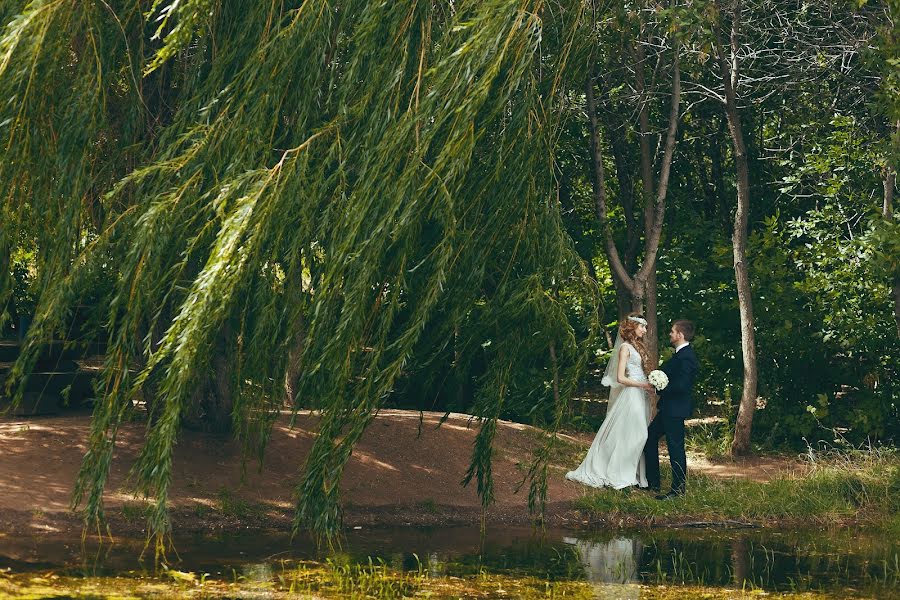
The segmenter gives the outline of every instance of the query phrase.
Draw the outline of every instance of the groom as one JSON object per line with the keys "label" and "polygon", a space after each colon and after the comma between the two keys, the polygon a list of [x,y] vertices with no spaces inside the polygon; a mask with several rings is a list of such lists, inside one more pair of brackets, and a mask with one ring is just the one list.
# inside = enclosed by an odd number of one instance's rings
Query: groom
{"label": "groom", "polygon": [[685,491],[687,471],[685,444],[684,420],[689,417],[693,409],[692,390],[698,371],[698,360],[689,342],[693,339],[695,329],[694,324],[687,320],[677,320],[672,325],[669,336],[670,342],[675,348],[675,355],[659,367],[669,377],[669,384],[659,393],[658,412],[648,428],[648,438],[644,450],[647,480],[650,489],[658,492],[660,488],[660,475],[658,449],[659,438],[665,434],[672,470],[672,486],[670,492],[655,497],[662,500],[684,495]]}

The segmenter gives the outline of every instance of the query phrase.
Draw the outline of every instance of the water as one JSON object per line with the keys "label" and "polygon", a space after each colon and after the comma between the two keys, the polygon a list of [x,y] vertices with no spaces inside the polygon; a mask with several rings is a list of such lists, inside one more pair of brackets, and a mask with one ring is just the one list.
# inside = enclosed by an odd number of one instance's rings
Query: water
{"label": "water", "polygon": [[[837,596],[900,597],[900,542],[872,532],[849,531],[702,530],[698,531],[661,529],[588,535],[553,529],[540,534],[526,528],[490,528],[483,540],[477,527],[446,527],[442,528],[375,528],[349,531],[337,553],[319,551],[310,539],[268,534],[181,537],[176,540],[179,558],[172,567],[216,578],[257,582],[273,580],[286,564],[302,560],[328,560],[366,564],[371,557],[396,571],[425,571],[431,577],[471,577],[486,573],[518,577],[535,577],[552,581],[583,581],[598,585],[618,585],[617,597],[639,597],[638,585],[699,586],[718,588],[752,588],[777,592],[814,591]],[[0,539],[0,569],[9,573],[63,572],[93,578],[153,571],[152,560],[138,563],[143,540],[120,540],[102,545],[38,537],[28,540]]]}

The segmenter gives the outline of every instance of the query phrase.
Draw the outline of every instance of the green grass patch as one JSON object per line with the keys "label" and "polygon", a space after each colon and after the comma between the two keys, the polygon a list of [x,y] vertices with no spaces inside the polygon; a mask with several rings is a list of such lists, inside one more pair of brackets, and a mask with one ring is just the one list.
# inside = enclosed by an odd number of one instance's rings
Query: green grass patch
{"label": "green grass patch", "polygon": [[712,459],[725,458],[730,456],[731,444],[734,437],[734,426],[728,421],[723,420],[719,422],[699,423],[687,428],[685,443],[688,450],[699,452]]}
{"label": "green grass patch", "polygon": [[[652,519],[677,521],[700,520],[736,520],[757,522],[771,520],[807,520],[818,522],[849,520],[898,528],[898,511],[900,492],[900,456],[893,450],[873,451],[843,451],[814,456],[809,472],[802,476],[783,476],[767,483],[733,479],[720,479],[689,472],[688,493],[683,497],[667,501],[657,501],[650,492],[601,490],[580,499],[579,506],[602,518],[613,519],[625,516],[642,520]],[[668,475],[664,466],[664,482]]]}

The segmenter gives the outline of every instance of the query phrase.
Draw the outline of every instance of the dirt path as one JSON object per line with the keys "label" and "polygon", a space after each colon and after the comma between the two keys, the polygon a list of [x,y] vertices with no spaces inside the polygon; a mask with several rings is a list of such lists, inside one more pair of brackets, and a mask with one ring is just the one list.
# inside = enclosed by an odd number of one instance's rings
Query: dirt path
{"label": "dirt path", "polygon": [[[347,465],[341,487],[346,524],[450,524],[476,522],[482,517],[475,485],[459,486],[468,466],[478,423],[455,413],[438,429],[441,413],[424,413],[421,424],[418,412],[385,410],[378,415],[363,436]],[[242,480],[239,445],[232,440],[186,431],[180,436],[173,463],[173,479],[170,495],[176,527],[206,531],[247,523],[281,528],[289,526],[292,517],[294,485],[316,434],[318,416],[304,411],[291,429],[287,415],[277,421],[261,471],[251,462]],[[18,531],[71,532],[81,527],[78,518],[68,508],[72,488],[86,447],[90,415],[0,420],[0,534]],[[499,422],[493,467],[496,502],[485,515],[490,522],[527,523],[527,487],[515,492],[544,433],[524,425],[503,421]],[[114,530],[122,534],[143,528],[142,505],[125,487],[127,473],[141,446],[145,425],[133,423],[122,428],[107,487],[106,506]],[[589,490],[564,479],[564,472],[577,466],[593,436],[586,434],[563,436],[562,449],[554,456],[548,494],[548,519],[562,525],[577,517],[572,503]],[[760,481],[796,467],[796,462],[757,458],[744,463],[712,463],[700,457],[690,457],[690,469],[723,477],[748,477]]]}

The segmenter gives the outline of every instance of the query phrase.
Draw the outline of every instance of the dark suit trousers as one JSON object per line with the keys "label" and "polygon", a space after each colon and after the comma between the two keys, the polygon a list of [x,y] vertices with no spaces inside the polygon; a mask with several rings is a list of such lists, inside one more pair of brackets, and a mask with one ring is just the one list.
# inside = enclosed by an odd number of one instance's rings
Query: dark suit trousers
{"label": "dark suit trousers", "polygon": [[685,445],[685,438],[684,419],[668,417],[658,413],[650,424],[648,430],[648,439],[644,449],[646,475],[649,487],[660,488],[660,478],[658,440],[665,435],[673,476],[671,490],[682,494],[685,490],[687,471]]}

